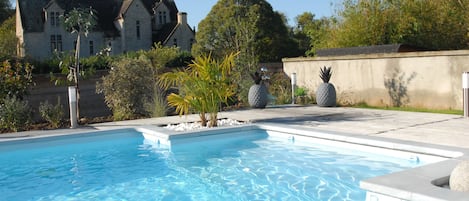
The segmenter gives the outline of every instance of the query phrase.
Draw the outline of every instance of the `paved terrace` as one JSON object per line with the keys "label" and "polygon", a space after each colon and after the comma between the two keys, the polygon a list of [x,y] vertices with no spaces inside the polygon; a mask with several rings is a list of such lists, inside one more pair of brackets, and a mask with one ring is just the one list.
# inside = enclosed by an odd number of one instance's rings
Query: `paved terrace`
{"label": "paved terrace", "polygon": [[[264,109],[249,109],[225,112],[219,114],[219,118],[229,118],[249,122],[256,122],[283,123],[291,125],[298,125],[328,131],[334,131],[397,139],[465,148],[469,148],[469,119],[456,115],[392,111],[341,107],[333,108],[323,108],[315,106],[282,106],[280,107],[271,107]],[[162,125],[173,124],[183,122],[193,122],[198,120],[198,115],[189,115],[181,117],[176,116],[125,121],[104,123],[81,127],[77,129],[67,129],[48,131],[32,131],[8,134],[0,134],[0,139],[9,139],[18,137],[42,135],[59,134],[80,132],[92,130],[106,130],[110,129],[143,125]]]}

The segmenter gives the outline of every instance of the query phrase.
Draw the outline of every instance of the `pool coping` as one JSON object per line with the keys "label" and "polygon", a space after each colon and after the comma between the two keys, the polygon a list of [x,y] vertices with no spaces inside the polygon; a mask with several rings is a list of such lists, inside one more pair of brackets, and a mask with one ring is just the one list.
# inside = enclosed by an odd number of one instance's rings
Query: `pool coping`
{"label": "pool coping", "polygon": [[[360,181],[360,188],[367,190],[367,200],[377,201],[382,200],[391,200],[399,201],[403,200],[448,201],[458,201],[467,200],[469,193],[456,192],[438,186],[448,182],[450,173],[459,162],[463,160],[469,160],[469,149],[407,141],[373,136],[321,130],[319,129],[288,125],[284,124],[262,123],[255,123],[236,126],[194,130],[192,131],[173,131],[159,126],[151,125],[128,127],[113,130],[126,130],[131,129],[142,133],[146,139],[153,140],[158,143],[169,144],[171,140],[214,135],[221,133],[219,132],[228,133],[238,131],[246,131],[256,129],[274,130],[279,132],[294,133],[297,135],[322,139],[383,148],[394,150],[399,150],[438,156],[442,156],[448,158],[447,160],[402,171]],[[28,139],[39,139],[49,137],[60,137],[72,135],[80,135],[85,136],[93,133],[112,132],[112,130],[82,130],[83,131],[58,133],[50,135],[27,136],[15,138],[0,139],[0,143],[9,142],[22,141]]]}

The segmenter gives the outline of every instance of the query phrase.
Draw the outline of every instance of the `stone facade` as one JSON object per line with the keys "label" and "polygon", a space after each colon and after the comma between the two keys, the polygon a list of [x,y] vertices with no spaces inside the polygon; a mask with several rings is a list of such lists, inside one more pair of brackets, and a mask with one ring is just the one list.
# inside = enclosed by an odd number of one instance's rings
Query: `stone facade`
{"label": "stone facade", "polygon": [[195,37],[195,32],[187,23],[187,13],[179,13],[174,0],[106,0],[96,1],[80,0],[76,1],[62,0],[17,0],[16,13],[17,17],[16,30],[19,43],[18,54],[22,57],[27,57],[39,60],[49,59],[56,51],[60,52],[75,51],[76,34],[71,34],[63,29],[60,19],[63,15],[76,7],[91,7],[97,11],[98,24],[92,32],[86,37],[81,37],[80,56],[85,57],[94,55],[106,48],[110,49],[110,55],[116,55],[130,51],[145,50],[151,48],[153,44],[159,42],[166,46],[176,46],[185,51],[190,51]]}

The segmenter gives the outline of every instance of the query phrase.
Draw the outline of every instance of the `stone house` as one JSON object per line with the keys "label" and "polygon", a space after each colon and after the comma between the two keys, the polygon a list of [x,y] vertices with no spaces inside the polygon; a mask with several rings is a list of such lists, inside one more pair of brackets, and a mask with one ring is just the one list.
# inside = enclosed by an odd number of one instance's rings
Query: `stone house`
{"label": "stone house", "polygon": [[55,51],[61,52],[74,51],[76,42],[76,34],[71,34],[65,30],[61,22],[61,17],[74,8],[78,7],[87,8],[92,7],[97,13],[98,22],[94,30],[89,33],[87,37],[81,37],[80,55],[84,57],[95,55],[105,48],[109,50],[109,55],[115,55],[131,51],[150,49],[153,44],[159,42],[165,46],[176,46],[185,51],[190,51],[195,39],[195,31],[187,23],[187,14],[178,10],[174,0],[61,0],[16,0],[16,33],[19,40],[18,55],[22,57],[27,57],[38,60],[43,60],[51,57]]}

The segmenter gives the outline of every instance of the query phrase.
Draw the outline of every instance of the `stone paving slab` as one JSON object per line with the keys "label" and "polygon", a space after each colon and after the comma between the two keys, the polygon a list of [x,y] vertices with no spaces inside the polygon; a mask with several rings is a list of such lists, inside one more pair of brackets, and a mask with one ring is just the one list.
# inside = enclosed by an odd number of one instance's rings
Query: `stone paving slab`
{"label": "stone paving slab", "polygon": [[[329,131],[351,133],[420,142],[465,148],[469,148],[469,119],[456,115],[410,112],[394,111],[340,107],[332,108],[325,108],[314,106],[308,106],[286,105],[287,106],[269,107],[265,109],[248,109],[224,112],[219,113],[219,118],[228,118],[248,122],[256,122],[277,123],[295,125]],[[50,135],[55,133],[74,132],[74,133],[92,130],[106,130],[125,127],[129,127],[149,125],[155,125],[159,126],[184,122],[194,122],[199,120],[198,115],[189,115],[181,117],[177,116],[144,119],[103,123],[91,125],[77,129],[65,129],[50,131],[32,131],[8,134],[0,134],[0,140],[3,139],[25,136]]]}

